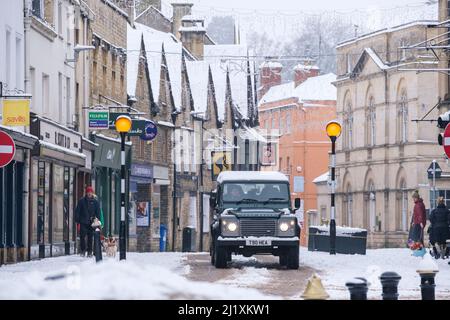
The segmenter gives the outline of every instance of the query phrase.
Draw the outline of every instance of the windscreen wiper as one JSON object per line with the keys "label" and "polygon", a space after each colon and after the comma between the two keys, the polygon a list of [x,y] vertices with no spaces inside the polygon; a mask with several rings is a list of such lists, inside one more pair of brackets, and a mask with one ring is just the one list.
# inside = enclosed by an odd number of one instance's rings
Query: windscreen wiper
{"label": "windscreen wiper", "polygon": [[258,200],[250,198],[245,198],[243,199],[242,199],[236,202],[238,204],[240,204],[246,202],[258,202]]}
{"label": "windscreen wiper", "polygon": [[268,200],[264,201],[264,204],[266,204],[273,201],[287,201],[287,199],[283,198],[269,198]]}

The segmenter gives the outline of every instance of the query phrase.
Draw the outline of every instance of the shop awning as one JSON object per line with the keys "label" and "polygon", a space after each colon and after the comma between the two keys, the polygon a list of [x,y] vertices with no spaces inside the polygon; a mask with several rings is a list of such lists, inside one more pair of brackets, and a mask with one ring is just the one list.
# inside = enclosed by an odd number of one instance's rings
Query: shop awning
{"label": "shop awning", "polygon": [[0,126],[0,130],[5,132],[9,134],[13,139],[17,147],[20,147],[28,149],[33,149],[38,140],[39,139],[35,136],[25,132],[19,131],[18,129],[1,125]]}
{"label": "shop awning", "polygon": [[84,167],[86,163],[86,156],[82,153],[71,150],[45,141],[39,140],[38,149],[33,152],[33,155],[38,156],[43,158],[47,158],[61,162],[63,162],[71,166],[79,166]]}

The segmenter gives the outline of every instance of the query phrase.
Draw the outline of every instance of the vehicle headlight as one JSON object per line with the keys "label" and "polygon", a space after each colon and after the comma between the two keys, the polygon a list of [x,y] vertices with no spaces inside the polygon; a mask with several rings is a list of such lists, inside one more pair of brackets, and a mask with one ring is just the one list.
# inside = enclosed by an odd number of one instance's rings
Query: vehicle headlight
{"label": "vehicle headlight", "polygon": [[239,222],[235,219],[226,219],[222,220],[222,231],[224,236],[236,236],[238,233],[239,228],[238,223]]}
{"label": "vehicle headlight", "polygon": [[293,235],[295,232],[295,219],[284,219],[280,221],[278,226],[281,233],[282,231],[283,235],[289,236],[287,235]]}
{"label": "vehicle headlight", "polygon": [[227,229],[232,232],[235,232],[237,229],[237,224],[233,222],[231,222],[227,224]]}
{"label": "vehicle headlight", "polygon": [[285,222],[284,222],[280,224],[279,227],[282,232],[284,232],[288,231],[289,227],[289,224]]}

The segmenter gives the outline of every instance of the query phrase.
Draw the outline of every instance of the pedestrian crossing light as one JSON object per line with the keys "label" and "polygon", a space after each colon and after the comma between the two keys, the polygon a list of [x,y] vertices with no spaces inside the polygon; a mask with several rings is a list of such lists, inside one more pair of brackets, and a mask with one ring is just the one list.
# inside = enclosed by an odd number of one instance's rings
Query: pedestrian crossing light
{"label": "pedestrian crossing light", "polygon": [[336,138],[340,136],[341,132],[341,126],[339,122],[337,121],[331,121],[327,124],[326,129],[327,134],[330,138],[334,137]]}
{"label": "pedestrian crossing light", "polygon": [[115,122],[116,131],[120,133],[128,133],[130,130],[132,125],[132,121],[130,117],[123,115],[122,115],[118,117]]}

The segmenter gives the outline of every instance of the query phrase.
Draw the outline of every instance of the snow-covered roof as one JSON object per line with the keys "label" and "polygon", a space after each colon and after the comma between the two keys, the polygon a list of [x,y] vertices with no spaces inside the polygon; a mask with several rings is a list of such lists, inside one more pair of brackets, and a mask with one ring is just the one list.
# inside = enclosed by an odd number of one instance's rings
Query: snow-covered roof
{"label": "snow-covered roof", "polygon": [[219,121],[223,121],[225,114],[226,92],[226,65],[223,63],[217,62],[219,63],[211,63],[210,65],[214,86],[215,97],[217,106],[218,116]]}
{"label": "snow-covered roof", "polygon": [[207,106],[208,89],[209,69],[209,63],[205,61],[186,61],[186,65],[192,96],[194,103],[194,107],[196,112],[206,112]]}
{"label": "snow-covered roof", "polygon": [[327,182],[329,177],[329,173],[328,171],[323,174],[319,176],[312,181],[314,183],[318,183]]}
{"label": "snow-covered roof", "polygon": [[291,98],[297,98],[300,102],[307,101],[330,100],[332,101],[337,99],[337,88],[332,84],[336,79],[336,75],[332,73],[309,78],[308,79],[296,87],[295,86],[295,82],[290,82],[276,86],[271,87],[267,93],[260,99],[259,105]]}
{"label": "snow-covered roof", "polygon": [[43,146],[43,147],[57,151],[83,159],[86,159],[86,154],[85,156],[82,152],[78,152],[61,146],[53,144],[49,142],[41,140],[39,140],[39,145]]}
{"label": "snow-covered roof", "polygon": [[203,26],[183,26],[179,28],[179,32],[206,32],[206,28]]}
{"label": "snow-covered roof", "polygon": [[320,70],[320,68],[319,67],[315,65],[310,65],[298,64],[292,69],[295,70]]}
{"label": "snow-covered roof", "polygon": [[182,75],[181,71],[182,63],[182,44],[168,41],[164,41],[164,48],[170,80],[170,85],[174,101],[175,107],[177,110],[181,110],[182,106],[182,101],[181,97],[182,93]]}
{"label": "snow-covered roof", "polygon": [[359,36],[358,37],[349,39],[344,41],[337,44],[336,49],[355,43],[358,41],[362,40],[379,35],[384,33],[388,33],[416,26],[420,26],[437,25],[439,22],[435,20],[418,20],[396,26],[382,29]]}
{"label": "snow-covered roof", "polygon": [[220,173],[217,179],[217,182],[220,183],[231,181],[247,181],[251,182],[256,181],[270,181],[285,182],[289,182],[287,176],[282,173],[273,171],[226,171],[221,173]]}
{"label": "snow-covered roof", "polygon": [[240,129],[239,128],[238,133],[242,140],[246,139],[252,141],[258,141],[263,143],[267,143],[267,140],[256,130],[245,125],[243,125],[242,129]]}
{"label": "snow-covered roof", "polygon": [[184,22],[201,22],[205,20],[205,18],[203,17],[192,15],[186,15],[182,17],[181,21]]}
{"label": "snow-covered roof", "polygon": [[135,22],[136,29],[142,31],[147,59],[148,68],[153,95],[155,102],[159,103],[160,84],[161,80],[160,78],[162,58],[162,50],[164,46],[164,49],[168,67],[170,80],[175,106],[178,110],[181,109],[181,77],[182,45],[172,34],[159,31],[141,24]]}
{"label": "snow-covered roof", "polygon": [[247,70],[248,48],[244,45],[204,45],[204,59],[213,63],[221,63],[229,73],[231,90],[231,96],[233,103],[245,119],[247,116]]}
{"label": "snow-covered roof", "polygon": [[294,89],[294,96],[300,98],[298,99],[302,101],[321,100],[337,100],[337,88],[332,84],[336,79],[336,75],[332,73],[327,74],[309,78]]}
{"label": "snow-covered roof", "polygon": [[291,81],[293,82],[290,82],[271,87],[265,95],[261,98],[260,103],[261,104],[287,99],[293,97],[294,97],[295,82]]}
{"label": "snow-covered roof", "polygon": [[138,73],[139,69],[139,61],[141,50],[142,31],[134,29],[127,23],[127,93],[130,97],[134,97],[136,93],[136,89]]}
{"label": "snow-covered roof", "polygon": [[274,69],[275,68],[283,68],[283,66],[280,62],[266,61],[262,63],[261,63],[259,67],[259,69],[266,68]]}

